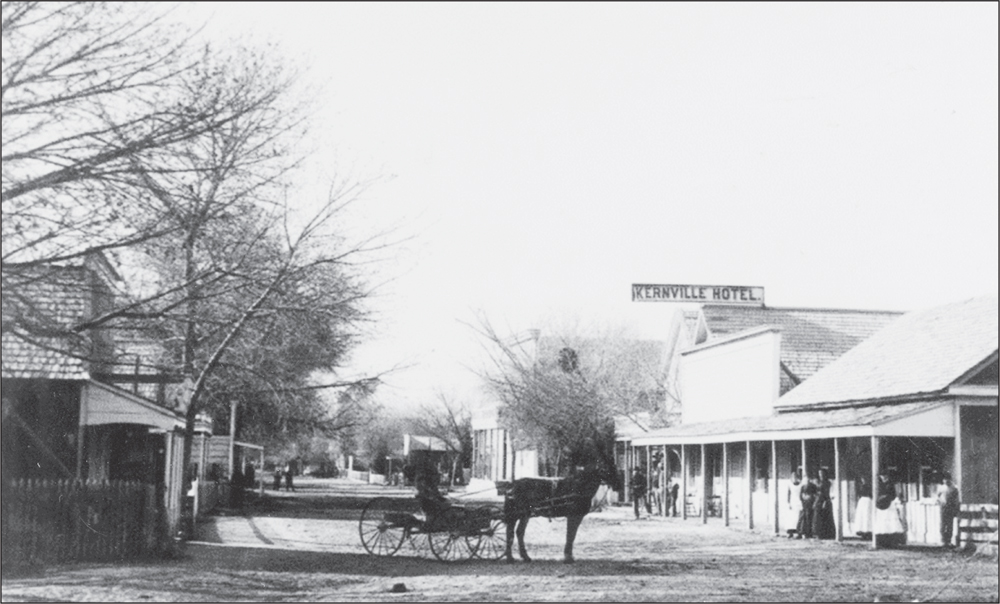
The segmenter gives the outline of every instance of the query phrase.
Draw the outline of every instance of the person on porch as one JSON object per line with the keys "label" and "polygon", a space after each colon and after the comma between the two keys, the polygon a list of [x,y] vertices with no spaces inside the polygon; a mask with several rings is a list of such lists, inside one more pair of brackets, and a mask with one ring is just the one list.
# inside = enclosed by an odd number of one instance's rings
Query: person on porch
{"label": "person on porch", "polygon": [[863,476],[858,479],[857,486],[857,491],[858,499],[855,511],[854,519],[854,528],[857,535],[864,540],[870,540],[872,536],[872,513],[873,505],[871,483]]}
{"label": "person on porch", "polygon": [[941,480],[941,484],[938,489],[937,494],[937,499],[940,506],[940,531],[942,546],[946,548],[954,548],[953,537],[955,519],[959,516],[960,506],[959,492],[954,484],[949,473],[944,473]]}
{"label": "person on porch", "polygon": [[905,513],[890,474],[894,470],[891,469],[879,474],[875,500],[875,518],[873,530],[878,545],[886,547],[898,547],[906,544],[906,534]]}

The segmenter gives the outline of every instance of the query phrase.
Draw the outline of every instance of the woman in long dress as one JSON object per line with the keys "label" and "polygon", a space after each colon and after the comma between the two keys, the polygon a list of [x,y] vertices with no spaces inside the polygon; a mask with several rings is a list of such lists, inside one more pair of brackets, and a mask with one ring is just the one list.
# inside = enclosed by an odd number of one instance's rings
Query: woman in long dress
{"label": "woman in long dress", "polygon": [[889,480],[889,476],[885,474],[880,474],[878,487],[875,502],[875,519],[873,530],[878,545],[888,547],[906,545],[906,527],[903,519],[904,515],[902,504],[898,498],[894,484]]}
{"label": "woman in long dress", "polygon": [[798,524],[800,520],[802,508],[801,493],[802,486],[800,471],[794,471],[791,476],[786,495],[788,508],[790,512],[791,519],[795,521],[795,526],[787,530],[787,536],[790,538],[801,538],[801,534],[798,533]]}
{"label": "woman in long dress", "polygon": [[830,491],[831,483],[826,469],[819,469],[819,477],[815,478],[816,494],[813,505],[813,537],[820,539],[834,539],[836,535],[836,530]]}
{"label": "woman in long dress", "polygon": [[811,479],[803,482],[800,492],[801,508],[797,530],[800,538],[809,538],[813,537],[813,524],[814,502],[816,498],[817,490],[816,484]]}
{"label": "woman in long dress", "polygon": [[853,525],[856,533],[862,540],[870,540],[872,535],[872,514],[873,504],[871,486],[865,478],[861,477],[858,482],[857,490],[858,500],[855,512]]}

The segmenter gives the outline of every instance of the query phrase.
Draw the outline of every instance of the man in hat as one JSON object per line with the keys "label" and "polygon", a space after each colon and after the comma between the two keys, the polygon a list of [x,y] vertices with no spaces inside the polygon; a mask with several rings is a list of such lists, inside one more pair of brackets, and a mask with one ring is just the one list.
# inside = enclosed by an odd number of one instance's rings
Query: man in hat
{"label": "man in hat", "polygon": [[937,499],[940,506],[940,533],[943,547],[948,548],[954,547],[953,540],[954,522],[958,515],[960,510],[959,492],[953,482],[950,473],[944,473],[941,480],[941,484],[938,489],[937,494]]}

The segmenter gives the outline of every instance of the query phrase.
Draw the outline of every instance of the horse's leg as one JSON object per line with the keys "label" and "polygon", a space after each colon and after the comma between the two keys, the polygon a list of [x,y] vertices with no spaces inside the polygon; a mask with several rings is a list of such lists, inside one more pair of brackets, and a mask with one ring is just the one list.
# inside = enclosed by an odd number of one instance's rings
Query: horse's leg
{"label": "horse's leg", "polygon": [[519,553],[523,561],[530,563],[531,559],[528,555],[525,547],[524,538],[526,527],[531,516],[525,515],[520,520],[517,526],[516,534],[518,539]]}
{"label": "horse's leg", "polygon": [[515,525],[519,520],[519,518],[513,517],[505,518],[506,530],[506,541],[505,556],[506,562],[510,563],[515,562],[512,553],[512,548],[515,531]]}
{"label": "horse's leg", "polygon": [[564,563],[574,563],[573,552],[573,546],[578,529],[582,521],[584,516],[567,516],[567,527],[566,542],[564,550]]}

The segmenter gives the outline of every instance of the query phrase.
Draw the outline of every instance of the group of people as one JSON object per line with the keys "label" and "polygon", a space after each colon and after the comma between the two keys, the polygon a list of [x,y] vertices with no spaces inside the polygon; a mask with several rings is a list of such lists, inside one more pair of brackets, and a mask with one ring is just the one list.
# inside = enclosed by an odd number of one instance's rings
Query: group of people
{"label": "group of people", "polygon": [[[868,541],[874,536],[880,546],[892,547],[906,544],[907,528],[905,510],[890,474],[886,471],[879,474],[874,498],[872,487],[864,477],[858,479],[856,492],[858,497],[853,524],[857,536]],[[788,506],[797,517],[796,528],[788,530],[788,537],[800,538],[834,539],[836,533],[831,494],[831,483],[826,468],[822,468],[807,481],[803,481],[801,469],[793,473],[787,496]],[[960,509],[959,493],[949,474],[943,473],[937,492],[937,498],[940,510],[940,532],[942,545],[948,548],[953,547],[954,525]]]}
{"label": "group of people", "polygon": [[273,473],[273,490],[279,491],[281,487],[283,478],[286,491],[295,491],[293,477],[294,473],[291,464],[285,464],[285,467],[276,466]]}
{"label": "group of people", "polygon": [[[648,490],[646,473],[641,467],[637,467],[633,472],[630,483],[634,514],[636,519],[640,519],[640,506],[645,507],[647,514],[651,514],[654,506],[660,515],[677,516],[677,507],[680,485],[669,477],[665,477],[661,467],[657,464],[654,468],[652,478],[651,491]],[[665,484],[666,488],[662,489],[661,484]]]}
{"label": "group of people", "polygon": [[825,468],[821,468],[817,473],[804,481],[801,469],[793,472],[787,494],[787,504],[797,518],[795,529],[789,529],[787,533],[790,538],[799,538],[833,539],[836,535],[836,528],[833,511],[831,492],[832,483]]}

